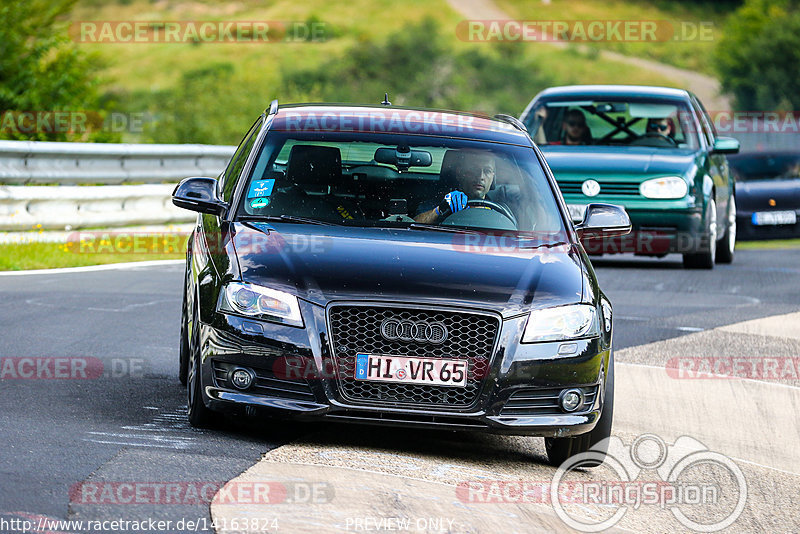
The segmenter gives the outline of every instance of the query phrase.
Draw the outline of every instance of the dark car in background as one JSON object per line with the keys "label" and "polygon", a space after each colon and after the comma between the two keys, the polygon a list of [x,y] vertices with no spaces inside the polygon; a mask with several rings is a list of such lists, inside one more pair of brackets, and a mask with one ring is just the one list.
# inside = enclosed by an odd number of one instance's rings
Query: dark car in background
{"label": "dark car in background", "polygon": [[737,152],[740,144],[734,139],[717,136],[712,122],[700,101],[690,92],[674,88],[615,85],[549,87],[537,95],[522,114],[521,119],[542,151],[555,176],[574,219],[580,221],[589,202],[604,202],[625,206],[633,225],[633,233],[625,238],[584,243],[589,254],[630,253],[653,256],[681,253],[685,267],[713,269],[715,262],[729,263],[733,260],[736,237],[736,204],[734,182],[729,175],[726,155]]}
{"label": "dark car in background", "polygon": [[730,166],[736,181],[738,233],[740,239],[800,238],[800,155],[800,151],[776,151],[745,153],[729,157]]}
{"label": "dark car in background", "polygon": [[193,426],[209,426],[219,413],[276,416],[307,420],[474,430],[545,437],[549,460],[556,464],[610,435],[613,407],[612,307],[600,288],[578,237],[625,234],[631,223],[621,207],[591,204],[582,223],[573,226],[554,180],[523,126],[511,116],[491,119],[472,115],[390,107],[302,106],[280,107],[274,102],[249,131],[220,178],[187,178],[175,188],[173,203],[200,213],[187,250],[181,333],[181,379],[188,384],[188,417]]}

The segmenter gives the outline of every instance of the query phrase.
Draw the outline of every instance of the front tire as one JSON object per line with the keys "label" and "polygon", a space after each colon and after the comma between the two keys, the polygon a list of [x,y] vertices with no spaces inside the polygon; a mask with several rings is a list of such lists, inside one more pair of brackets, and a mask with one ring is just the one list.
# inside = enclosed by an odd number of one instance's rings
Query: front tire
{"label": "front tire", "polygon": [[189,355],[188,322],[188,303],[189,299],[188,292],[189,267],[187,262],[187,272],[185,276],[182,303],[179,356],[179,379],[184,388],[187,384]]}
{"label": "front tire", "polygon": [[[559,466],[571,457],[588,451],[600,442],[610,437],[613,420],[614,390],[614,362],[612,357],[608,366],[608,378],[605,385],[605,398],[600,419],[592,431],[577,436],[561,438],[545,438],[545,446],[549,463],[554,466]],[[597,461],[589,460],[580,463],[582,467],[595,467],[601,465],[607,453],[608,442],[604,441],[602,446],[592,449],[597,452]]]}
{"label": "front tire", "polygon": [[709,239],[708,250],[699,253],[683,254],[683,264],[685,268],[694,269],[713,269],[716,260],[717,250],[717,223],[716,204],[713,198],[708,203],[706,216],[707,224],[707,232]]}
{"label": "front tire", "polygon": [[202,375],[199,332],[199,316],[196,302],[194,308],[191,340],[189,344],[187,384],[187,413],[190,426],[197,428],[210,428],[216,425],[217,414],[206,407],[203,400]]}
{"label": "front tire", "polygon": [[733,262],[736,237],[736,206],[734,196],[730,196],[729,205],[725,235],[719,242],[717,248],[717,252],[716,263],[729,264]]}

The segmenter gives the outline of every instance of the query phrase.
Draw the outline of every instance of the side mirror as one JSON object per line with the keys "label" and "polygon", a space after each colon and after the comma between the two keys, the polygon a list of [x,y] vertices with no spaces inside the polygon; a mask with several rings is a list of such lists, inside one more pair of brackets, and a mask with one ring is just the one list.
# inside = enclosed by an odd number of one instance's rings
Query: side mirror
{"label": "side mirror", "polygon": [[221,216],[225,214],[228,208],[228,204],[220,200],[217,196],[217,179],[206,177],[190,177],[181,181],[173,192],[172,199],[173,204],[179,207],[193,211]]}
{"label": "side mirror", "polygon": [[620,206],[609,204],[594,203],[588,205],[582,222],[574,227],[580,238],[589,238],[608,237],[625,235],[630,233],[632,227],[630,219],[624,208]]}
{"label": "side mirror", "polygon": [[733,138],[727,137],[718,137],[715,141],[712,151],[713,154],[735,154],[739,152],[740,148],[740,144],[738,140]]}

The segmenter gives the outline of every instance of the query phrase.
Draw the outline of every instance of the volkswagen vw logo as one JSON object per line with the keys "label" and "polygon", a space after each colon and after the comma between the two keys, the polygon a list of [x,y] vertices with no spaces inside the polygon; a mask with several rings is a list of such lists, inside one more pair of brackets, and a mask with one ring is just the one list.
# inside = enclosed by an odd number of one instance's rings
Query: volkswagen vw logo
{"label": "volkswagen vw logo", "polygon": [[448,331],[445,325],[440,322],[433,322],[404,320],[393,318],[387,318],[382,321],[380,328],[380,332],[383,338],[390,341],[407,341],[424,342],[436,344],[441,344],[447,339]]}
{"label": "volkswagen vw logo", "polygon": [[583,182],[581,189],[584,195],[591,197],[597,196],[600,192],[600,184],[596,180],[590,179]]}

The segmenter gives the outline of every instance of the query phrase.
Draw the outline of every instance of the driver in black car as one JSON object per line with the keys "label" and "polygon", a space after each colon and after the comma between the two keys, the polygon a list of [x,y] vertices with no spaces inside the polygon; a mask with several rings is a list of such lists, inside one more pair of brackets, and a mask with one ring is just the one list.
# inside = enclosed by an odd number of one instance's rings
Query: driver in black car
{"label": "driver in black car", "polygon": [[422,203],[419,208],[420,213],[414,217],[416,222],[425,223],[438,223],[448,216],[466,208],[468,200],[494,200],[486,197],[495,179],[495,158],[491,153],[482,151],[462,150],[450,156],[456,158],[452,166],[453,177],[445,177],[448,156],[442,165],[441,180],[452,184],[454,189],[446,193],[438,204],[430,203]]}

